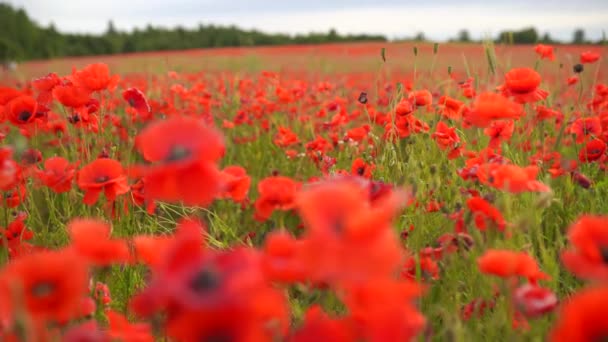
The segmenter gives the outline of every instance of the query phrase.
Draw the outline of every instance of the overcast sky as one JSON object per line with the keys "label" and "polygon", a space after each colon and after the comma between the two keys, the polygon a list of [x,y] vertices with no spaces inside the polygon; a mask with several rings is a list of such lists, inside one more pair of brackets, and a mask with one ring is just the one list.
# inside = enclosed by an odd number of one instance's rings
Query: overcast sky
{"label": "overcast sky", "polygon": [[601,39],[603,30],[608,32],[608,0],[471,0],[467,1],[445,0],[410,1],[406,0],[185,0],[7,0],[13,5],[24,8],[32,19],[45,26],[53,22],[59,31],[97,33],[105,32],[109,19],[113,20],[116,27],[121,30],[144,28],[147,24],[169,27],[194,27],[201,23],[236,25],[242,28],[254,28],[269,32],[299,33],[326,31],[333,27],[340,33],[381,33],[391,38],[412,36],[420,30],[430,39],[443,40],[454,37],[460,29],[468,28],[473,38],[494,37],[503,29],[517,29],[532,25],[542,33],[549,32],[554,39],[571,40],[574,28],[584,28],[589,39]]}

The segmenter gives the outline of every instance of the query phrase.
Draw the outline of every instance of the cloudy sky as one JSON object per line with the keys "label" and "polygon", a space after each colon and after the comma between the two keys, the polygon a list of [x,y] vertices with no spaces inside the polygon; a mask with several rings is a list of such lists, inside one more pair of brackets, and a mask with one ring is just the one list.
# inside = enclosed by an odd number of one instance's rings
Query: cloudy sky
{"label": "cloudy sky", "polygon": [[334,27],[339,33],[380,33],[392,38],[411,36],[420,31],[424,32],[428,38],[444,40],[455,36],[460,29],[468,28],[473,38],[482,38],[489,35],[494,36],[503,29],[517,29],[532,25],[542,33],[549,32],[555,39],[570,40],[574,29],[579,27],[585,29],[588,38],[601,39],[603,30],[608,33],[608,0],[450,0],[428,0],[424,1],[396,0],[161,0],[7,0],[13,5],[24,8],[33,19],[46,26],[52,22],[60,31],[74,32],[100,33],[106,29],[109,19],[113,20],[117,29],[126,30],[144,27],[148,24],[169,27],[180,25],[184,27],[193,27],[201,23],[236,25],[243,28],[254,28],[269,32],[298,33],[326,31]]}

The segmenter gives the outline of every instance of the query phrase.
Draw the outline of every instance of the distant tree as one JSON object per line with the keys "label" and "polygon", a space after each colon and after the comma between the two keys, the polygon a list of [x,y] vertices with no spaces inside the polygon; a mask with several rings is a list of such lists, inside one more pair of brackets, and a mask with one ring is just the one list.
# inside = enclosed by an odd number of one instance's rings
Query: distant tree
{"label": "distant tree", "polygon": [[426,38],[423,32],[418,32],[414,38],[414,41],[418,41],[421,42],[426,41]]}
{"label": "distant tree", "polygon": [[470,42],[471,40],[468,30],[464,29],[463,29],[459,31],[457,41],[462,42]]}
{"label": "distant tree", "polygon": [[537,31],[533,28],[527,28],[517,31],[504,31],[499,34],[498,42],[504,43],[523,44],[532,44],[538,42],[539,38]]}
{"label": "distant tree", "polygon": [[579,28],[580,29],[576,29],[573,34],[573,38],[572,43],[575,44],[584,44],[586,43],[585,36],[585,32],[584,30]]}
{"label": "distant tree", "polygon": [[540,42],[544,43],[545,44],[549,44],[554,43],[554,42],[550,36],[550,34],[549,33],[545,33],[541,39],[540,38]]}

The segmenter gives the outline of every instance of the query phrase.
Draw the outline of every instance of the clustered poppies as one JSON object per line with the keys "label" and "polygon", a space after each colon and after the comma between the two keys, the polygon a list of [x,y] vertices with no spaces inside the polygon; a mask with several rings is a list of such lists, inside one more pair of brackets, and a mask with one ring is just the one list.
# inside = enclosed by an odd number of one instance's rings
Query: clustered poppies
{"label": "clustered poppies", "polygon": [[[461,321],[477,320],[500,308],[506,310],[512,329],[525,331],[538,319],[555,314],[550,341],[595,341],[608,337],[608,216],[582,214],[567,230],[567,242],[560,259],[562,267],[587,285],[570,296],[555,287],[556,268],[543,267],[551,256],[526,248],[510,248],[515,236],[525,236],[526,221],[515,221],[503,199],[537,197],[537,207],[551,206],[553,180],[588,189],[596,185],[589,172],[608,169],[608,87],[598,82],[576,111],[552,104],[541,71],[521,66],[506,70],[497,88],[483,88],[472,77],[453,82],[452,90],[415,89],[412,81],[377,86],[353,76],[342,85],[329,81],[310,82],[264,71],[257,79],[219,76],[216,82],[204,82],[200,74],[171,73],[162,81],[128,75],[113,75],[106,64],[94,63],[63,77],[52,73],[19,87],[0,86],[0,141],[0,187],[5,220],[0,228],[0,250],[6,262],[0,269],[0,341],[152,341],[162,338],[179,341],[409,341],[423,335],[434,338],[434,320],[449,321],[425,315],[426,294],[443,285],[445,270],[456,262],[476,262],[475,274],[495,287],[476,286],[492,294],[472,299],[466,289],[453,298]],[[414,144],[424,138],[425,150],[447,163],[423,167],[441,184],[421,186],[399,159],[405,145]],[[445,218],[449,230],[413,225],[410,216]],[[425,230],[426,247],[415,249],[409,245],[410,233]],[[553,47],[540,44],[533,49],[540,59],[556,60]],[[580,64],[595,63],[601,56],[592,50],[580,54]],[[294,165],[293,171],[266,169],[280,158]],[[459,203],[447,203],[439,187],[451,188]],[[163,232],[147,230],[145,220],[158,220]],[[246,153],[248,164],[239,165],[231,151]],[[541,125],[543,141],[527,139]],[[25,137],[29,147],[9,142],[15,136]],[[49,226],[30,226],[32,215]],[[52,200],[63,201],[67,210],[53,208]],[[565,87],[564,99],[574,99],[573,89]],[[46,200],[45,210],[27,210]],[[567,84],[579,83],[579,76],[569,75]],[[404,173],[401,179],[387,178],[396,171]],[[243,225],[220,232],[217,226]],[[121,272],[119,283],[108,275]],[[560,153],[563,145],[576,152]],[[112,296],[120,288],[126,296]],[[558,136],[543,131],[549,126]],[[465,289],[466,278],[458,286]]]}

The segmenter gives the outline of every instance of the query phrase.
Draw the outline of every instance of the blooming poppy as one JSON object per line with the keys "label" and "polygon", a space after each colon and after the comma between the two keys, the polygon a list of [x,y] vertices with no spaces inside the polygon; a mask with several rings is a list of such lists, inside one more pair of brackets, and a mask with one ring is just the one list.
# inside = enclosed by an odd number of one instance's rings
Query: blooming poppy
{"label": "blooming poppy", "polygon": [[505,164],[485,164],[480,166],[477,171],[477,175],[480,181],[497,189],[513,193],[530,192],[549,192],[551,189],[545,184],[536,180],[539,169],[537,166],[528,166],[523,168],[515,165]]}
{"label": "blooming poppy", "polygon": [[0,190],[8,190],[14,187],[15,183],[19,180],[20,176],[20,170],[18,165],[12,158],[13,152],[11,148],[7,147],[2,147],[0,150]]}
{"label": "blooming poppy", "polygon": [[73,108],[77,108],[85,106],[90,100],[91,91],[84,87],[78,86],[71,84],[61,84],[54,87],[52,92],[55,99],[63,105],[67,107]]}
{"label": "blooming poppy", "polygon": [[24,95],[13,99],[5,106],[6,116],[13,124],[18,125],[23,125],[31,123],[35,120],[38,108],[38,104],[36,100],[30,96]]}
{"label": "blooming poppy", "polygon": [[574,222],[568,229],[568,237],[571,244],[572,248],[562,252],[561,259],[565,267],[571,272],[580,278],[587,279],[608,280],[608,217],[601,216],[583,215]]}
{"label": "blooming poppy", "polygon": [[127,193],[129,189],[126,176],[120,162],[107,158],[97,159],[83,167],[78,173],[77,185],[85,192],[83,202],[88,205],[92,205],[97,201],[100,194],[103,191],[108,201],[111,202],[115,200],[117,196]]}
{"label": "blooming poppy", "polygon": [[412,113],[414,109],[411,102],[407,99],[402,99],[397,105],[395,108],[395,113],[397,117],[403,117],[408,115]]}
{"label": "blooming poppy", "polygon": [[115,311],[109,310],[106,314],[109,324],[108,337],[113,340],[140,342],[153,342],[154,338],[151,326],[145,323],[131,323],[122,315]]}
{"label": "blooming poppy", "polygon": [[301,185],[299,182],[297,182],[290,178],[281,176],[274,176],[263,179],[259,182],[257,188],[258,188],[259,196],[254,205],[255,209],[255,216],[257,220],[264,221],[270,218],[273,211],[278,209],[286,211],[294,208],[296,194]]}
{"label": "blooming poppy", "polygon": [[588,141],[584,148],[579,151],[579,161],[584,162],[592,162],[597,160],[604,156],[606,149],[606,143],[599,139],[595,139]]}
{"label": "blooming poppy", "polygon": [[61,80],[57,74],[53,73],[49,73],[48,75],[32,80],[32,87],[38,90],[38,95],[37,100],[39,103],[47,105],[50,104],[53,98],[52,91],[54,87],[60,84]]}
{"label": "blooming poppy", "polygon": [[299,140],[296,134],[288,128],[286,127],[280,126],[278,132],[275,136],[273,141],[277,146],[281,147],[285,147],[293,145],[299,143]]}
{"label": "blooming poppy", "polygon": [[541,59],[547,59],[551,61],[554,61],[555,59],[553,46],[541,44],[537,44],[534,49]]}
{"label": "blooming poppy", "polygon": [[493,121],[490,126],[484,129],[484,134],[490,138],[489,142],[488,147],[492,148],[496,148],[504,141],[508,141],[512,137],[514,130],[514,122],[511,120],[502,120],[498,121]]}
{"label": "blooming poppy", "polygon": [[119,80],[119,75],[110,76],[110,71],[108,66],[103,63],[93,63],[80,70],[75,70],[72,74],[72,78],[75,84],[85,88],[92,92],[108,89],[109,90],[113,90],[116,86]]}
{"label": "blooming poppy", "polygon": [[530,103],[545,99],[548,95],[548,92],[537,88],[541,82],[541,76],[537,72],[530,68],[514,68],[505,74],[505,83],[499,88],[505,96],[513,98],[517,103]]}
{"label": "blooming poppy", "polygon": [[489,223],[500,231],[504,231],[506,226],[506,222],[501,212],[497,208],[493,206],[484,199],[479,197],[472,197],[467,200],[467,205],[469,209],[473,214],[474,219],[476,227],[481,231],[485,231]]}
{"label": "blooming poppy", "polygon": [[410,93],[408,96],[408,100],[414,105],[418,107],[425,106],[431,107],[429,106],[433,103],[432,99],[433,97],[430,91],[429,91],[425,89],[423,90],[415,91]]}
{"label": "blooming poppy", "polygon": [[115,263],[122,263],[127,262],[130,258],[130,253],[126,242],[119,239],[110,239],[110,226],[102,221],[87,219],[75,219],[70,222],[67,228],[75,251],[82,257],[94,265],[99,266],[108,266]]}
{"label": "blooming poppy", "polygon": [[362,158],[356,158],[353,162],[351,168],[351,174],[363,177],[368,178],[368,179],[372,177],[372,174],[376,166],[372,163],[369,164],[365,162]]}
{"label": "blooming poppy", "polygon": [[511,101],[507,98],[499,94],[488,92],[486,92],[479,95],[475,100],[470,111],[467,112],[464,119],[471,124],[478,127],[486,127],[490,125],[492,121],[506,119],[519,119],[523,114],[523,109],[520,105]]}
{"label": "blooming poppy", "polygon": [[347,342],[354,341],[355,339],[354,333],[346,319],[332,319],[324,312],[321,307],[317,305],[314,305],[308,308],[304,316],[304,321],[301,327],[289,338],[288,342],[301,342],[324,341]]}
{"label": "blooming poppy", "polygon": [[128,102],[129,106],[135,110],[139,115],[143,117],[147,117],[151,112],[151,108],[145,96],[139,89],[135,88],[130,88],[125,90],[122,95],[124,100]]}
{"label": "blooming poppy", "polygon": [[585,51],[580,54],[580,62],[583,64],[588,64],[593,63],[599,60],[601,55],[597,52],[591,51]]}
{"label": "blooming poppy", "polygon": [[600,119],[596,116],[592,116],[594,117],[579,118],[574,121],[569,128],[569,133],[576,135],[576,143],[582,143],[586,138],[601,135],[602,131],[603,131]]}
{"label": "blooming poppy", "polygon": [[72,182],[76,172],[76,167],[78,163],[74,164],[70,164],[69,161],[61,157],[51,157],[46,160],[44,164],[44,170],[36,170],[36,177],[46,186],[56,193],[61,193],[68,192],[72,187]]}
{"label": "blooming poppy", "polygon": [[[82,299],[86,295],[88,279],[86,263],[70,249],[58,251],[48,252],[44,251],[20,257],[7,265],[0,273],[0,297],[3,303],[0,307],[0,317],[5,317],[20,310],[20,302],[28,314],[36,320],[51,321],[63,323],[77,316]],[[7,312],[1,312],[4,308]]]}
{"label": "blooming poppy", "polygon": [[152,163],[138,168],[145,179],[145,195],[147,199],[174,202],[182,202],[187,205],[197,205],[204,206],[211,202],[220,190],[221,175],[217,167],[217,162],[224,152],[223,138],[215,129],[208,127],[199,119],[184,117],[173,117],[166,120],[154,122],[147,126],[136,138],[136,147],[143,156],[145,160]]}
{"label": "blooming poppy", "polygon": [[549,339],[552,342],[591,341],[598,341],[604,339],[608,334],[608,326],[607,322],[608,314],[608,287],[604,286],[583,289],[576,293],[565,302],[560,308],[557,321],[553,327]]}
{"label": "blooming poppy", "polygon": [[493,275],[504,278],[518,276],[527,278],[530,282],[535,282],[538,280],[549,279],[548,275],[540,271],[535,259],[524,252],[518,252],[507,250],[499,250],[489,249],[477,260],[480,271],[485,274]]}
{"label": "blooming poppy", "polygon": [[465,109],[465,105],[463,102],[448,96],[442,96],[439,100],[439,113],[445,117],[452,120],[460,120]]}
{"label": "blooming poppy", "polygon": [[450,127],[441,120],[436,126],[436,130],[431,136],[437,143],[441,150],[448,150],[448,159],[453,159],[458,157],[462,154],[463,144],[461,144],[460,138],[456,132],[456,127]]}
{"label": "blooming poppy", "polygon": [[221,198],[232,198],[236,202],[243,202],[247,197],[251,182],[251,178],[247,174],[245,169],[240,166],[227,166],[221,172],[221,178],[222,190],[219,196]]}

